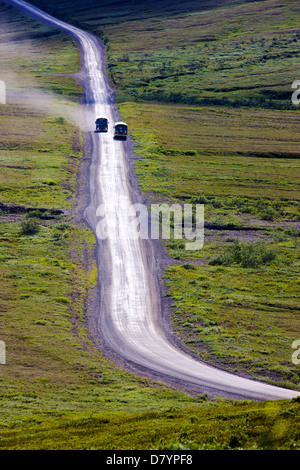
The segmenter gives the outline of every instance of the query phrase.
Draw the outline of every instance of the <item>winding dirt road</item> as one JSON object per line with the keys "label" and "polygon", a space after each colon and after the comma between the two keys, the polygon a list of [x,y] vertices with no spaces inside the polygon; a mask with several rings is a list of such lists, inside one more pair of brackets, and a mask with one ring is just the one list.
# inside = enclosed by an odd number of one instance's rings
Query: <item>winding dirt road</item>
{"label": "winding dirt road", "polygon": [[[103,58],[103,47],[99,40],[90,34],[56,19],[21,0],[8,0],[9,3],[36,18],[56,28],[60,28],[77,39],[82,53],[82,67],[85,78],[86,99],[85,116],[86,125],[91,129],[92,153],[92,161],[90,169],[90,203],[85,212],[86,219],[97,235],[100,223],[105,216],[109,236],[106,240],[98,240],[97,256],[100,274],[101,300],[98,315],[98,331],[110,349],[131,363],[144,370],[153,371],[167,381],[168,377],[184,383],[188,387],[197,387],[213,395],[228,396],[238,399],[253,399],[260,400],[293,398],[300,393],[247,379],[213,368],[194,359],[172,345],[166,338],[160,325],[160,288],[153,255],[153,248],[151,240],[138,240],[129,230],[124,218],[130,206],[135,202],[128,175],[128,165],[127,142],[113,140],[113,124],[120,119],[117,109],[112,100],[112,92],[105,73]],[[106,116],[109,121],[109,132],[97,134],[93,132],[95,117]]]}

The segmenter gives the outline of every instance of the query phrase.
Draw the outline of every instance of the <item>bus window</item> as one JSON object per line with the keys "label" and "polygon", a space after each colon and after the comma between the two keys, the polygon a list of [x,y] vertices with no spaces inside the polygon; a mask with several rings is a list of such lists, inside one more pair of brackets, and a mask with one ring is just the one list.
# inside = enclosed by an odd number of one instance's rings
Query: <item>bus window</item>
{"label": "bus window", "polygon": [[96,126],[96,132],[107,132],[108,130],[108,120],[105,118],[97,118],[95,122]]}

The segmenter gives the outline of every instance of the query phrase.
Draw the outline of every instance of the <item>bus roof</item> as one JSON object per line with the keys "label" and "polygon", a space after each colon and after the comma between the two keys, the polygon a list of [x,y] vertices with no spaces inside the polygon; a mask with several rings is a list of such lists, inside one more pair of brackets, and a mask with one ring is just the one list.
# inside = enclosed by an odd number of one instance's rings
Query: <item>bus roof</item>
{"label": "bus roof", "polygon": [[128,125],[124,122],[117,122],[116,121],[115,126],[119,125],[123,125],[127,126]]}

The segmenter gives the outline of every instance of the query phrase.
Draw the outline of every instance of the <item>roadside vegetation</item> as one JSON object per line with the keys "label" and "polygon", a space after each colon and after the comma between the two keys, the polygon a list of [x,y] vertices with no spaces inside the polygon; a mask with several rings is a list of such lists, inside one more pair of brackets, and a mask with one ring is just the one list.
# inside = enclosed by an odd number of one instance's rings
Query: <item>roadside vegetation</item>
{"label": "roadside vegetation", "polygon": [[[1,435],[6,449],[37,450],[41,449],[58,450],[156,450],[170,450],[186,452],[190,450],[286,450],[299,450],[299,421],[297,417],[300,404],[294,399],[290,401],[257,403],[245,401],[231,403],[224,400],[216,402],[206,401],[204,396],[204,401],[196,408],[179,409],[176,405],[144,412],[101,412],[73,412],[49,411],[45,413],[27,415],[25,420],[13,428],[2,430]],[[37,400],[32,396],[23,396],[23,403]],[[170,403],[175,403],[174,398],[170,397]],[[21,425],[26,432],[20,432]],[[116,398],[112,399],[117,406]]]}
{"label": "roadside vegetation", "polygon": [[[298,45],[297,2],[251,2],[241,6],[238,2],[159,2],[145,2],[124,12],[123,5],[101,5],[51,1],[51,8],[45,0],[34,2],[45,10],[101,36],[107,46],[109,78],[117,88],[117,98],[122,117],[128,121],[138,157],[135,167],[141,189],[151,201],[205,204],[205,247],[198,252],[185,251],[184,239],[163,242],[172,262],[165,272],[165,295],[172,299],[171,319],[176,333],[192,354],[224,369],[299,390],[299,368],[291,362],[293,339],[299,339],[299,172],[298,145],[299,111],[290,105],[290,84],[298,78],[295,53]],[[11,103],[0,108],[4,131],[1,139],[0,214],[1,339],[7,344],[7,364],[0,370],[0,448],[9,449],[299,449],[299,400],[260,403],[232,401],[203,395],[191,396],[128,373],[101,356],[88,331],[89,305],[98,279],[93,257],[95,242],[92,232],[76,218],[76,198],[84,149],[83,136],[73,120],[83,93],[80,83],[70,77],[54,75],[79,72],[79,52],[71,39],[26,17],[1,3],[2,41],[13,55],[1,54],[1,79],[17,78]],[[21,91],[38,94],[37,106],[23,106]],[[55,93],[59,112],[53,112],[48,99],[42,102],[40,92]],[[35,209],[23,213],[20,207]]]}

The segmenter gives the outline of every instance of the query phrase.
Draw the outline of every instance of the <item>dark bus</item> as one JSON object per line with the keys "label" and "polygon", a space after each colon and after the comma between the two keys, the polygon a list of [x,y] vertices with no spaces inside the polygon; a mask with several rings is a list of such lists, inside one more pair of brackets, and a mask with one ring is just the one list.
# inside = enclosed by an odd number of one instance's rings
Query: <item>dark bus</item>
{"label": "dark bus", "polygon": [[108,130],[108,122],[107,118],[97,118],[95,122],[96,126],[96,132],[107,132]]}
{"label": "dark bus", "polygon": [[125,140],[127,139],[128,127],[126,123],[122,122],[116,122],[114,128],[115,129],[114,136],[115,139]]}

